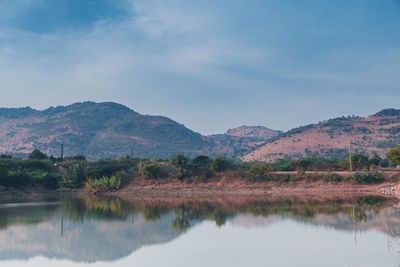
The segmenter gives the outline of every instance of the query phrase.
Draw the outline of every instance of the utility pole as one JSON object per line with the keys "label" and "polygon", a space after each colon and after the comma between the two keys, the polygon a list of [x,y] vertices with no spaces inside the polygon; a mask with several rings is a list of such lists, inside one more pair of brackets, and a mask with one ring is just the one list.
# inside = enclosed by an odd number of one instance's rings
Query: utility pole
{"label": "utility pole", "polygon": [[60,157],[62,161],[64,158],[64,144],[62,141],[61,148],[61,156]]}
{"label": "utility pole", "polygon": [[142,160],[140,157],[139,161],[139,165],[138,170],[139,168],[139,173],[141,173],[142,167]]}
{"label": "utility pole", "polygon": [[352,156],[352,150],[351,152],[352,146],[351,148],[352,142],[350,138],[349,147],[349,162],[350,172],[353,172]]}
{"label": "utility pole", "polygon": [[133,147],[131,147],[130,155],[130,159],[133,159]]}

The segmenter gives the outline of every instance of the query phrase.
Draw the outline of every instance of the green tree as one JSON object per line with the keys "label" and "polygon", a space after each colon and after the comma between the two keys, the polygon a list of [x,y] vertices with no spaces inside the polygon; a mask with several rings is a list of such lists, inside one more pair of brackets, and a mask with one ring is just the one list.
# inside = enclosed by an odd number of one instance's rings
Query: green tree
{"label": "green tree", "polygon": [[311,158],[300,158],[302,159],[291,161],[290,164],[291,168],[297,170],[298,174],[303,174],[311,167],[313,163],[313,159]]}
{"label": "green tree", "polygon": [[211,164],[211,170],[214,172],[221,172],[225,171],[231,167],[231,162],[229,160],[221,158],[214,158]]}
{"label": "green tree", "polygon": [[85,182],[87,176],[86,173],[86,165],[82,162],[73,162],[68,168],[66,173],[63,178],[64,184],[66,187],[75,188],[79,188],[83,186]]}
{"label": "green tree", "polygon": [[190,176],[190,173],[189,158],[188,158],[182,154],[178,153],[180,154],[175,155],[171,160],[172,165],[177,169],[178,173],[177,178],[180,180],[184,180],[185,178]]}
{"label": "green tree", "polygon": [[44,160],[48,158],[44,153],[37,149],[33,150],[29,156],[30,159]]}
{"label": "green tree", "polygon": [[206,179],[212,176],[211,167],[212,160],[208,157],[206,156],[198,156],[190,161],[190,170],[191,174],[197,177],[201,178]]}
{"label": "green tree", "polygon": [[369,162],[370,164],[368,157],[364,155],[360,154],[356,154],[352,155],[352,161],[354,169],[358,169],[359,170],[364,169],[368,169],[370,165]]}
{"label": "green tree", "polygon": [[392,162],[393,162],[398,165],[400,165],[400,146],[397,146],[399,147],[393,149],[389,151],[388,156]]}
{"label": "green tree", "polygon": [[252,165],[248,173],[248,176],[251,181],[260,182],[267,181],[271,176],[271,166],[267,164],[256,164]]}
{"label": "green tree", "polygon": [[380,166],[383,159],[378,155],[375,152],[374,154],[369,160],[369,164],[371,165]]}
{"label": "green tree", "polygon": [[143,174],[146,178],[153,179],[158,179],[162,178],[166,176],[166,173],[160,164],[154,161],[150,161],[145,164],[142,169],[142,176]]}

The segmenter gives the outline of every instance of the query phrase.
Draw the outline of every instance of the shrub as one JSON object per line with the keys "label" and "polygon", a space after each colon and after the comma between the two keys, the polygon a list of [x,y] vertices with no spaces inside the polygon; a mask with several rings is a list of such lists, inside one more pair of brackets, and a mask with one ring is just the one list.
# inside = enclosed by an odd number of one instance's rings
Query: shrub
{"label": "shrub", "polygon": [[179,180],[183,180],[188,177],[190,176],[190,169],[189,162],[189,158],[188,158],[182,154],[176,154],[171,160],[172,165],[175,167],[178,173],[177,172],[177,177]]}
{"label": "shrub", "polygon": [[1,184],[7,186],[21,187],[26,186],[31,184],[32,182],[30,175],[23,171],[19,170],[15,171],[11,171],[9,172],[4,176],[3,176],[1,180]]}
{"label": "shrub", "polygon": [[44,160],[47,159],[47,156],[39,150],[35,149],[36,150],[33,150],[31,154],[29,156],[30,159]]}
{"label": "shrub", "polygon": [[324,178],[325,181],[330,182],[336,182],[334,183],[341,182],[343,179],[344,178],[340,175],[336,173],[331,173],[327,174]]}
{"label": "shrub", "polygon": [[367,173],[357,173],[352,176],[351,179],[352,180],[358,183],[363,184],[369,184],[380,183],[384,181],[383,175],[377,172],[369,172]]}
{"label": "shrub", "polygon": [[18,160],[13,162],[18,165],[18,168],[31,171],[39,171],[50,172],[55,171],[55,168],[51,161],[45,160],[29,159],[25,159],[27,160]]}
{"label": "shrub", "polygon": [[82,162],[73,162],[68,168],[67,173],[64,175],[63,180],[65,186],[71,188],[79,188],[84,184],[86,177],[86,173],[85,164]]}
{"label": "shrub", "polygon": [[190,168],[190,174],[204,180],[210,178],[212,175],[211,166],[211,162],[212,162],[210,158],[206,156],[199,156],[191,160],[189,168]]}
{"label": "shrub", "polygon": [[368,157],[364,155],[360,154],[354,154],[356,155],[352,155],[351,159],[353,164],[353,168],[357,170],[368,169],[370,165],[370,163]]}
{"label": "shrub", "polygon": [[229,160],[221,158],[216,158],[212,160],[211,167],[212,172],[221,172],[225,171],[230,168],[232,164],[231,163]]}
{"label": "shrub", "polygon": [[397,147],[389,151],[388,156],[391,160],[392,161],[396,164],[399,164],[400,166],[400,146]]}
{"label": "shrub", "polygon": [[110,176],[112,177],[103,177],[99,179],[94,179],[92,178],[87,180],[85,184],[85,188],[90,191],[104,190],[107,191],[115,191],[120,189],[121,185],[121,181],[120,177],[114,176]]}
{"label": "shrub", "polygon": [[272,164],[274,172],[275,171],[293,171],[292,166],[291,166],[289,161],[283,160],[279,160]]}
{"label": "shrub", "polygon": [[145,164],[142,169],[142,176],[143,174],[146,178],[153,179],[160,179],[167,176],[167,174],[160,164],[154,161],[150,161]]}
{"label": "shrub", "polygon": [[247,176],[249,180],[257,182],[267,181],[270,179],[270,175],[271,169],[269,166],[270,165],[262,164],[255,164],[257,165],[252,165],[249,171],[248,172],[248,176]]}
{"label": "shrub", "polygon": [[45,173],[47,174],[43,177],[42,184],[46,189],[55,189],[59,188],[60,184],[61,176],[62,178],[61,174],[57,173]]}
{"label": "shrub", "polygon": [[106,177],[110,177],[115,174],[122,171],[128,171],[132,169],[136,168],[135,163],[133,160],[127,159],[120,159],[116,160],[101,160],[96,162],[92,162],[88,164],[87,172],[87,176],[95,178],[100,178],[106,176]]}

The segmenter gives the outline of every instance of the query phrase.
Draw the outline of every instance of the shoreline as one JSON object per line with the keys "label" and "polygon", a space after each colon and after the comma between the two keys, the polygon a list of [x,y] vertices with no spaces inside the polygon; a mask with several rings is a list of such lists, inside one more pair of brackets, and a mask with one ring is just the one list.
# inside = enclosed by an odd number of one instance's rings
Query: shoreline
{"label": "shoreline", "polygon": [[15,199],[26,200],[54,199],[58,198],[75,197],[113,197],[125,199],[184,199],[188,200],[195,199],[201,200],[214,199],[233,199],[248,198],[265,199],[288,198],[313,199],[334,199],[339,198],[343,199],[356,197],[371,196],[377,196],[400,199],[400,185],[393,182],[386,182],[378,184],[372,184],[368,185],[345,182],[337,183],[318,181],[301,181],[289,183],[267,182],[246,182],[242,180],[220,180],[204,182],[180,182],[173,179],[164,181],[150,181],[142,179],[141,180],[129,183],[117,191],[95,194],[83,189],[61,189],[50,191],[35,188],[31,188],[24,190],[1,190],[0,195],[0,201],[15,200]]}
{"label": "shoreline", "polygon": [[344,182],[340,183],[332,183],[320,181],[301,181],[290,183],[268,182],[248,182],[241,180],[223,180],[187,183],[174,180],[161,181],[150,181],[140,180],[132,183],[118,191],[107,193],[105,195],[126,198],[134,197],[145,198],[184,198],[188,199],[193,198],[214,198],[227,197],[231,198],[238,197],[261,197],[265,198],[288,197],[332,198],[344,198],[362,196],[379,196],[400,198],[400,186],[392,182],[387,182],[367,185]]}

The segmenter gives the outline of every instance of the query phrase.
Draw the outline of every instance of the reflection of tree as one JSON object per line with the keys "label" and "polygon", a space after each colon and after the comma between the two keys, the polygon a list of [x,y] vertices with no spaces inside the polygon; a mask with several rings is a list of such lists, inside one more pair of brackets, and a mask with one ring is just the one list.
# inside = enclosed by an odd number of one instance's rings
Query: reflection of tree
{"label": "reflection of tree", "polygon": [[0,211],[1,216],[0,217],[0,229],[7,229],[9,226],[19,224],[36,224],[48,220],[50,220],[59,207],[56,202],[55,204],[47,204],[27,206],[21,205],[23,206],[18,206],[11,208],[2,208]]}
{"label": "reflection of tree", "polygon": [[172,212],[175,217],[171,226],[180,231],[188,230],[194,222],[208,220],[214,221],[216,225],[221,226],[225,224],[228,219],[240,214],[247,213],[255,216],[270,217],[275,215],[300,219],[306,221],[313,221],[317,214],[332,215],[340,213],[346,215],[353,222],[367,222],[373,215],[378,213],[386,205],[387,199],[380,197],[366,197],[350,200],[308,201],[299,201],[292,199],[249,201],[237,205],[228,203],[199,202],[195,201],[164,205],[159,201],[157,205],[141,203],[128,203],[116,198],[83,198],[69,199],[55,205],[42,205],[31,207],[21,207],[17,209],[6,209],[0,210],[0,228],[5,228],[9,225],[16,224],[32,224],[51,219],[58,212],[62,212],[62,217],[73,222],[82,222],[86,220],[125,220],[136,213],[140,213],[146,221],[158,221]]}
{"label": "reflection of tree", "polygon": [[180,231],[185,231],[189,229],[191,225],[190,226],[190,222],[186,217],[182,216],[177,216],[173,222],[172,224],[173,228],[174,228]]}
{"label": "reflection of tree", "polygon": [[82,221],[86,219],[105,220],[111,220],[116,219],[123,220],[128,217],[130,213],[130,209],[128,205],[123,202],[119,199],[113,198],[85,198],[83,199],[74,199],[66,201],[64,205],[64,211],[67,217],[73,221],[77,222]]}
{"label": "reflection of tree", "polygon": [[307,221],[311,221],[319,214],[331,215],[339,213],[345,214],[353,221],[360,222],[368,220],[368,213],[378,213],[380,209],[385,206],[387,199],[379,197],[366,197],[346,201],[338,199],[325,201],[298,201],[291,199],[283,199],[275,201],[250,201],[242,205],[229,207],[229,205],[222,206],[211,202],[201,203],[192,202],[178,205],[174,207],[152,206],[141,209],[141,213],[144,219],[151,221],[161,220],[162,216],[169,213],[169,211],[173,211],[175,215],[175,219],[172,226],[181,231],[185,231],[196,221],[210,220],[214,221],[216,225],[220,226],[224,225],[229,218],[241,213],[249,213],[255,216],[269,217],[275,215],[299,219]]}
{"label": "reflection of tree", "polygon": [[167,213],[168,211],[168,209],[158,206],[152,206],[142,210],[141,213],[143,217],[146,221],[157,221],[161,219],[162,215]]}

